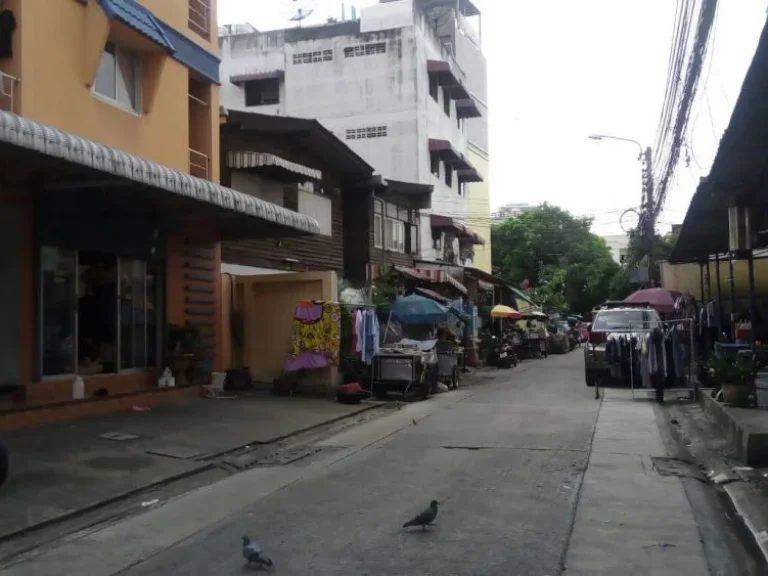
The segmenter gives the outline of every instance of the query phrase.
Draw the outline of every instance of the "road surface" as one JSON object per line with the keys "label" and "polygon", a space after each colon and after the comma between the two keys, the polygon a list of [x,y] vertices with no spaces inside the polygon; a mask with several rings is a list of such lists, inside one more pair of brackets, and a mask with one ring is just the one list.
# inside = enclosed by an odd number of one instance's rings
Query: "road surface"
{"label": "road surface", "polygon": [[[616,515],[618,503],[588,503],[577,509],[584,482],[602,403],[583,383],[583,359],[578,351],[568,355],[529,361],[510,371],[491,372],[480,384],[409,405],[382,418],[322,441],[307,458],[285,466],[256,468],[150,509],[145,513],[75,536],[55,547],[42,549],[0,572],[0,574],[176,575],[245,573],[239,544],[243,535],[256,539],[276,563],[272,573],[296,575],[480,575],[553,576],[557,574],[616,574],[609,561],[602,567],[590,557],[591,522],[608,522],[594,517],[607,504]],[[659,570],[664,566],[702,567],[704,551],[684,495],[669,505],[683,507],[675,515],[688,535],[670,548],[655,549],[659,535],[642,533],[655,527],[637,527],[633,553],[648,566],[636,565],[628,574],[675,574],[679,572]],[[401,529],[403,523],[434,499],[441,502],[436,526],[425,531]],[[620,510],[631,518],[633,502],[624,495]],[[576,564],[584,561],[585,554],[593,568],[581,572]],[[573,552],[574,567],[568,566],[571,542],[582,550]],[[680,479],[665,477],[664,493]],[[613,448],[602,455],[601,466],[610,459]],[[608,540],[600,553],[610,555]],[[658,482],[650,473],[648,483]]]}

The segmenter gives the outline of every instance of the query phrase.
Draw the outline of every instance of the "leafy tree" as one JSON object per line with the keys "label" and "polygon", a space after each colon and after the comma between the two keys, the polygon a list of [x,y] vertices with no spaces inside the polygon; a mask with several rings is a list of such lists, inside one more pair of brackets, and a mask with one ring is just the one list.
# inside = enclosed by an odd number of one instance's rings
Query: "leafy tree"
{"label": "leafy tree", "polygon": [[627,271],[623,270],[612,258],[609,248],[603,239],[591,233],[592,218],[576,217],[555,206],[544,204],[536,209],[527,211],[492,228],[492,254],[494,265],[500,267],[501,275],[517,282],[529,280],[532,299],[539,302],[547,309],[566,309],[571,312],[587,314],[597,305],[610,298],[624,298],[628,293],[629,278]]}

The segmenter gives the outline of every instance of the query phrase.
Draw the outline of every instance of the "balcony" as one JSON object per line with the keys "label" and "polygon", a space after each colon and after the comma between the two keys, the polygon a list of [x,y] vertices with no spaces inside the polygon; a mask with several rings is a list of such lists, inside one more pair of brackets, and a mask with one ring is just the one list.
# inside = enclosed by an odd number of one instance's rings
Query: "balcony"
{"label": "balcony", "polygon": [[18,113],[18,102],[17,93],[19,80],[16,78],[0,71],[0,110]]}
{"label": "balcony", "polygon": [[190,148],[189,151],[189,171],[190,175],[200,178],[209,179],[210,163],[210,159],[206,154]]}
{"label": "balcony", "polygon": [[188,25],[190,29],[208,41],[210,39],[211,17],[211,0],[189,0]]}

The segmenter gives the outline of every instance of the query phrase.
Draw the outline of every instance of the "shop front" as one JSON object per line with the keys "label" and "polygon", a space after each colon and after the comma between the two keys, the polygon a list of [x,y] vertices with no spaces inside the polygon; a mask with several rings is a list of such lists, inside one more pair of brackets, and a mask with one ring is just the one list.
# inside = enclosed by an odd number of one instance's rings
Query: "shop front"
{"label": "shop front", "polygon": [[[155,390],[159,374],[169,361],[168,333],[178,326],[192,327],[197,333],[208,371],[223,367],[221,301],[220,244],[223,239],[272,238],[317,234],[317,221],[268,202],[12,115],[0,112],[0,270],[4,279],[0,297],[0,413],[81,400],[93,401]],[[82,395],[72,385],[79,376],[85,384]]]}

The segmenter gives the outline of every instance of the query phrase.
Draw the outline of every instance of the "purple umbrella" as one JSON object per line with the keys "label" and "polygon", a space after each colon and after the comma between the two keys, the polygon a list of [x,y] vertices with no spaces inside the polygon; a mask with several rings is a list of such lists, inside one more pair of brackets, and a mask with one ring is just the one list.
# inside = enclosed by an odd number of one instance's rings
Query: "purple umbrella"
{"label": "purple umbrella", "polygon": [[636,291],[626,298],[625,301],[630,302],[647,302],[660,313],[666,314],[670,314],[674,312],[674,305],[676,300],[681,296],[681,292],[667,290],[662,288],[650,288]]}

